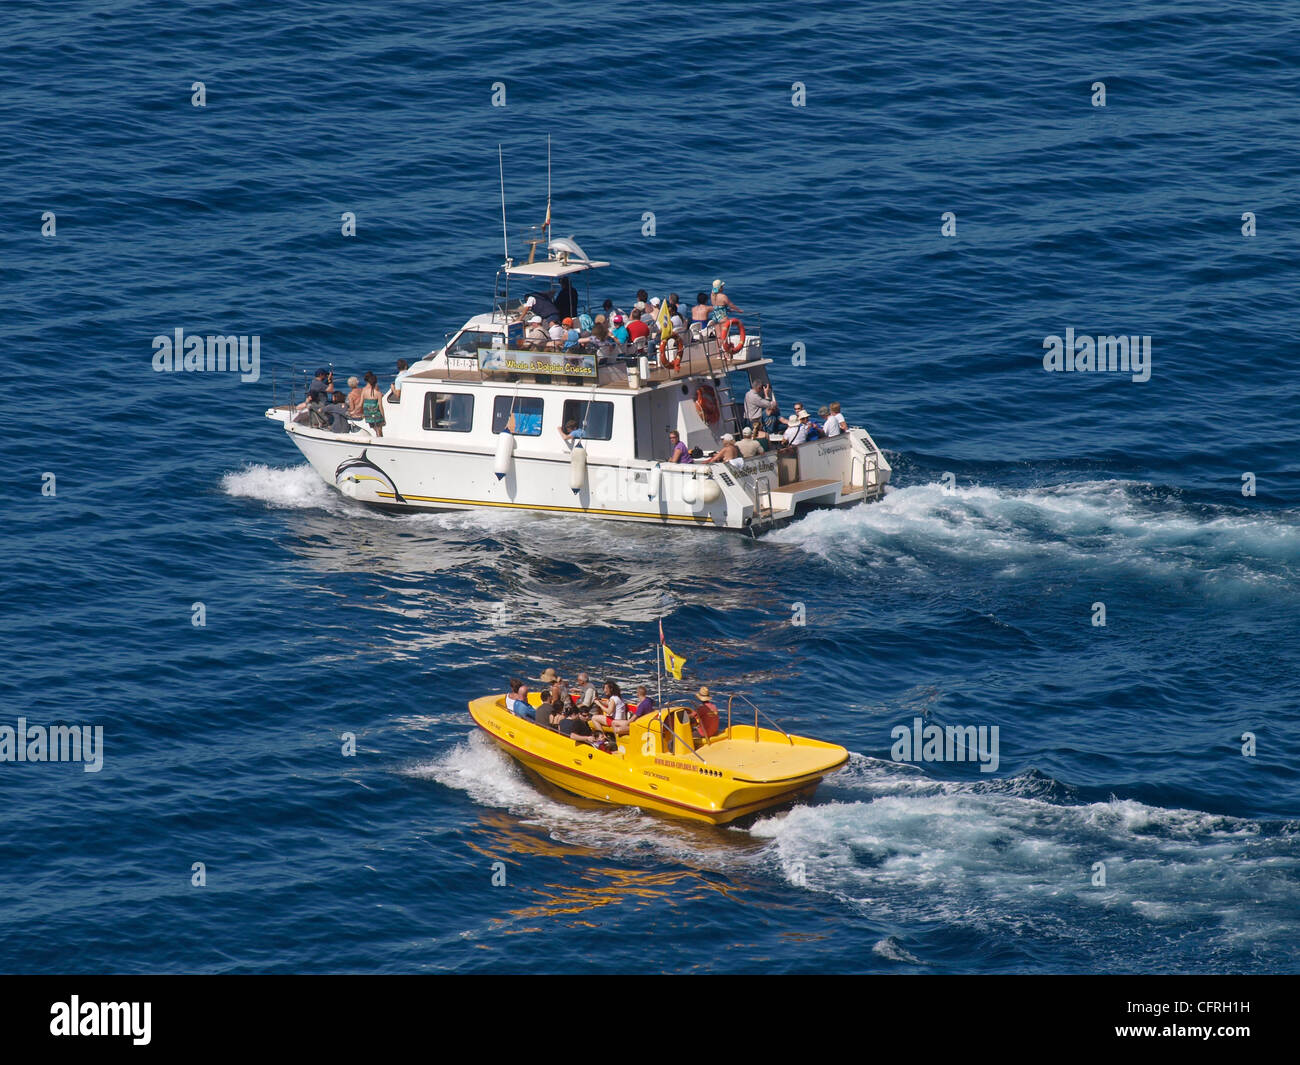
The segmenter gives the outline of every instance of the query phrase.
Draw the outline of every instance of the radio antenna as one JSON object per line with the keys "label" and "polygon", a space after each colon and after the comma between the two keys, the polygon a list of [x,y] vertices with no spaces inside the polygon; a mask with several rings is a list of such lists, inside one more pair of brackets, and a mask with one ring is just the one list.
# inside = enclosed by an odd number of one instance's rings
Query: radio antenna
{"label": "radio antenna", "polygon": [[498,149],[499,155],[499,169],[502,211],[503,231],[503,241],[505,261],[509,263],[509,255],[508,236],[506,220],[506,209],[504,189],[504,181],[502,147],[499,143]]}

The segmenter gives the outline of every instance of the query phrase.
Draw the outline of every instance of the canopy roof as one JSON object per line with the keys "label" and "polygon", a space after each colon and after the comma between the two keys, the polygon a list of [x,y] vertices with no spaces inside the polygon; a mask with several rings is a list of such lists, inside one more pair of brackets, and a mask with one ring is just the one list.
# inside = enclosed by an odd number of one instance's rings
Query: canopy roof
{"label": "canopy roof", "polygon": [[548,259],[531,263],[514,264],[506,267],[506,273],[512,276],[518,275],[551,278],[556,278],[595,268],[610,266],[609,262],[604,261]]}

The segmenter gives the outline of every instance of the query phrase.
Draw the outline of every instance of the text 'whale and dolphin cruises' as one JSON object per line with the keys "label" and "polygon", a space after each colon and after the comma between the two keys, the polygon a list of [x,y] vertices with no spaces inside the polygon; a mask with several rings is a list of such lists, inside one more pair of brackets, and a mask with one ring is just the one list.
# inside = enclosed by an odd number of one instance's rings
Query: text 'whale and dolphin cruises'
{"label": "text 'whale and dolphin cruises'", "polygon": [[447,342],[403,371],[385,395],[370,380],[366,391],[322,417],[319,397],[268,409],[323,479],[353,499],[392,511],[501,508],[758,533],[788,521],[808,508],[845,506],[880,498],[892,469],[870,435],[833,413],[822,428],[799,408],[780,419],[764,356],[759,316],[736,311],[716,281],[706,316],[670,315],[667,300],[649,299],[632,313],[643,329],[630,328],[619,313],[592,313],[590,277],[610,263],[590,259],[573,239],[551,238],[544,258],[517,262],[508,257],[497,273],[492,310],[472,316]]}

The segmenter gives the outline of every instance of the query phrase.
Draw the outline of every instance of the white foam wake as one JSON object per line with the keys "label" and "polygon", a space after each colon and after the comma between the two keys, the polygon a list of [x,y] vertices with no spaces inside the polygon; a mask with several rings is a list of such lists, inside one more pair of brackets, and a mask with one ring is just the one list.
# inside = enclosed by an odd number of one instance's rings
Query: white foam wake
{"label": "white foam wake", "polygon": [[940,564],[947,560],[973,559],[1015,567],[1067,560],[1075,567],[1130,565],[1144,570],[1199,572],[1211,580],[1224,577],[1246,580],[1300,576],[1300,516],[1290,512],[1246,512],[1227,508],[1185,505],[1136,481],[1091,481],[1047,487],[1009,489],[986,486],[946,488],[940,483],[914,485],[891,491],[879,503],[843,510],[816,511],[772,536],[832,561],[884,566]]}

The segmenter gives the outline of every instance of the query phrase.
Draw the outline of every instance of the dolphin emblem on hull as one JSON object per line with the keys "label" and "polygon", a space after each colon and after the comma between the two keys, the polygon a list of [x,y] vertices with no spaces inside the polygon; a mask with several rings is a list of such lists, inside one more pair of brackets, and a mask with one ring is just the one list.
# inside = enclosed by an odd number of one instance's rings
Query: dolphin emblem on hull
{"label": "dolphin emblem on hull", "polygon": [[366,479],[377,480],[391,488],[395,500],[404,504],[408,502],[401,494],[391,477],[370,460],[365,448],[359,457],[346,460],[337,467],[335,473],[336,486],[343,490],[343,483],[348,480],[355,482]]}

